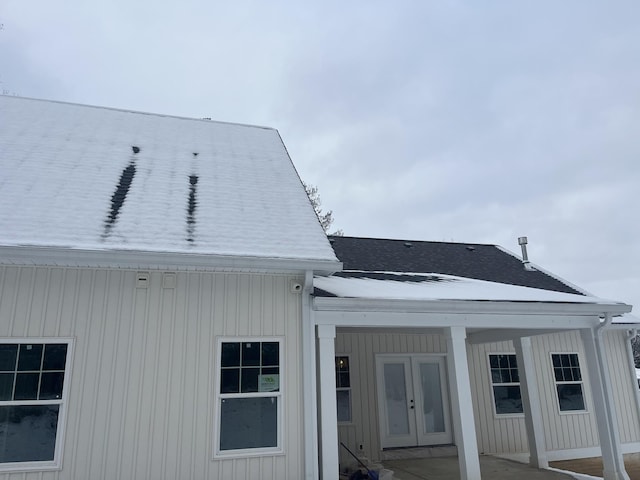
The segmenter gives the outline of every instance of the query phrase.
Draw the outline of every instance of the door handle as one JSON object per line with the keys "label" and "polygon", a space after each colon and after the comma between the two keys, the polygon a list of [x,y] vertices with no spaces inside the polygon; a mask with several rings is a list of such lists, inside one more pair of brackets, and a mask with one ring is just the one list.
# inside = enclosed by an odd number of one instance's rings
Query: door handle
{"label": "door handle", "polygon": [[410,409],[414,409],[414,401],[412,398],[410,401],[411,406],[410,404]]}

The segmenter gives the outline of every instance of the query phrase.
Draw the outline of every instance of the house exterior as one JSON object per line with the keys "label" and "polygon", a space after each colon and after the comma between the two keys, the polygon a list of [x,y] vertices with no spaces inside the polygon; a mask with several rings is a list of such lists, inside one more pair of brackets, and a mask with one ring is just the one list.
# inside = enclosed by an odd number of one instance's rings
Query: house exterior
{"label": "house exterior", "polygon": [[529,452],[532,464],[543,468],[549,460],[603,454],[606,479],[626,479],[621,454],[640,450],[639,415],[635,374],[629,362],[629,333],[636,325],[628,305],[595,297],[495,246],[325,236],[276,129],[11,97],[0,98],[0,479],[148,478],[153,479],[337,479],[341,457],[338,440],[376,462],[401,449],[455,444],[463,479],[480,479],[478,454]]}
{"label": "house exterior", "polygon": [[0,478],[53,479],[303,478],[305,474],[303,333],[312,333],[304,323],[306,278],[341,268],[319,223],[277,131],[273,129],[0,96],[0,435]]}

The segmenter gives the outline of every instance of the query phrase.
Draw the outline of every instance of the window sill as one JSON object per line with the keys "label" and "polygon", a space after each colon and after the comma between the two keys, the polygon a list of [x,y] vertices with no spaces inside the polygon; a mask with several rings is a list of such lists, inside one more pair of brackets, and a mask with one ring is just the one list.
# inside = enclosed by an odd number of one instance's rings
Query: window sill
{"label": "window sill", "polygon": [[62,469],[61,465],[57,462],[53,461],[47,462],[22,462],[0,463],[0,473],[9,472],[23,472],[46,471],[57,471]]}
{"label": "window sill", "polygon": [[276,449],[254,449],[236,450],[221,452],[216,452],[213,456],[213,460],[220,460],[242,458],[254,457],[277,456],[281,456],[285,454],[284,450],[281,448]]}

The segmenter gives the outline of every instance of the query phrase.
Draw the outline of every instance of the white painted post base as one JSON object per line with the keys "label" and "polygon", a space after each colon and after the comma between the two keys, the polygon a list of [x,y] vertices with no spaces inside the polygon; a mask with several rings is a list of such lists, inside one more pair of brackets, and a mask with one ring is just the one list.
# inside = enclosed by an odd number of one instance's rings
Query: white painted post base
{"label": "white painted post base", "polygon": [[593,329],[581,329],[581,334],[584,345],[594,404],[604,469],[603,476],[604,480],[630,480],[624,466],[619,437],[616,412],[611,390],[610,378],[601,338]]}
{"label": "white painted post base", "polygon": [[458,457],[461,480],[480,480],[481,477],[471,392],[466,347],[466,329],[462,327],[449,327],[444,329],[447,340],[447,362],[450,386],[453,423],[455,439],[458,451]]}
{"label": "white painted post base", "polygon": [[542,412],[539,391],[536,379],[534,361],[532,353],[531,337],[522,337],[514,340],[519,375],[521,395],[525,417],[525,422],[530,453],[529,462],[531,466],[538,468],[547,468],[548,466],[542,416]]}
{"label": "white painted post base", "polygon": [[320,426],[321,470],[321,480],[335,480],[339,478],[339,463],[336,390],[335,363],[335,343],[336,329],[334,325],[318,325],[317,329],[319,356],[318,360],[319,372],[318,388],[320,389],[320,414],[321,422]]}

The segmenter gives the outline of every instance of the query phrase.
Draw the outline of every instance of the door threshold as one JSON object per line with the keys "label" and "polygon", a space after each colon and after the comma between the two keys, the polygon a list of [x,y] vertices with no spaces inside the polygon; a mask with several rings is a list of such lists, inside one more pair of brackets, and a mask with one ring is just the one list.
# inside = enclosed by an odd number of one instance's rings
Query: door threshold
{"label": "door threshold", "polygon": [[429,458],[442,457],[457,456],[457,446],[449,444],[447,445],[439,445],[415,447],[401,447],[387,448],[382,450],[380,456],[381,460],[399,460],[417,458]]}

